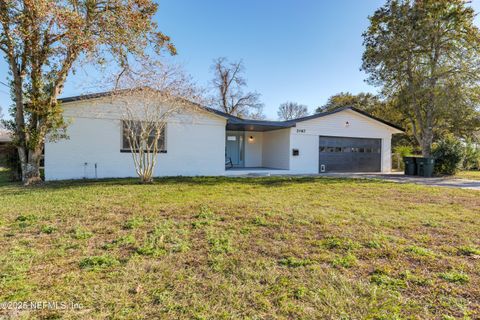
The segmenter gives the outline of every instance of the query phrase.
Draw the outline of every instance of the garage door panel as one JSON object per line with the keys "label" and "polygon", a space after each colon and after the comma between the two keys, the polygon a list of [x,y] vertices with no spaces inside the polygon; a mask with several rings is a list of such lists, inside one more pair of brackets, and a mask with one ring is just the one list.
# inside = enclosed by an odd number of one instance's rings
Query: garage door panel
{"label": "garage door panel", "polygon": [[321,173],[324,166],[326,172],[376,172],[381,171],[381,139],[358,138],[350,137],[338,137],[320,136],[319,145],[319,164]]}

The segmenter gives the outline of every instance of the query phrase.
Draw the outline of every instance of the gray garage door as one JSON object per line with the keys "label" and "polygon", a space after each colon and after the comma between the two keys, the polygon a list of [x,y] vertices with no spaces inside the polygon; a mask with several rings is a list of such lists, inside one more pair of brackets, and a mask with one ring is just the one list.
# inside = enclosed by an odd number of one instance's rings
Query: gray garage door
{"label": "gray garage door", "polygon": [[338,137],[320,136],[319,141],[319,172],[376,172],[381,171],[381,139],[373,139],[346,137]]}

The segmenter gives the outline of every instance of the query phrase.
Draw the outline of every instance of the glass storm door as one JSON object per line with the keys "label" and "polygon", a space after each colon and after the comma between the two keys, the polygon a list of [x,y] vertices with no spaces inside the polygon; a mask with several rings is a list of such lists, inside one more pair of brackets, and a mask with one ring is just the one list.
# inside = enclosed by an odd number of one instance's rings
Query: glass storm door
{"label": "glass storm door", "polygon": [[226,132],[226,154],[227,160],[231,160],[233,167],[244,167],[244,136],[243,132]]}

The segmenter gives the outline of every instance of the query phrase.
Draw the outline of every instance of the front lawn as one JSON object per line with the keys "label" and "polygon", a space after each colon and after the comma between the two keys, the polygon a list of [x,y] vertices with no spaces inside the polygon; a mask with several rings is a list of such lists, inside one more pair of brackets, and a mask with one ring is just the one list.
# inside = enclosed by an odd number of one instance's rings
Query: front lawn
{"label": "front lawn", "polygon": [[286,319],[398,319],[402,318],[429,319],[480,318],[480,192],[392,183],[371,180],[320,178],[182,178],[160,179],[154,185],[139,185],[133,180],[50,183],[43,187],[24,188],[14,184],[0,184],[0,301],[32,301],[68,303],[66,310],[49,308],[19,312],[0,310],[0,315],[9,314],[19,318],[112,319]]}
{"label": "front lawn", "polygon": [[455,175],[455,177],[465,179],[476,180],[480,180],[480,171],[478,170],[474,171],[461,171]]}

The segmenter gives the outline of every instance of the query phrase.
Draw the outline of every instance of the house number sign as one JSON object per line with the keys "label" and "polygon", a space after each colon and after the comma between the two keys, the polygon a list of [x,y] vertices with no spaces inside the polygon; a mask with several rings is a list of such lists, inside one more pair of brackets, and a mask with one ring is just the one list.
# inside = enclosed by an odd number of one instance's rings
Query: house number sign
{"label": "house number sign", "polygon": [[306,131],[306,129],[297,129],[297,133],[305,133]]}

